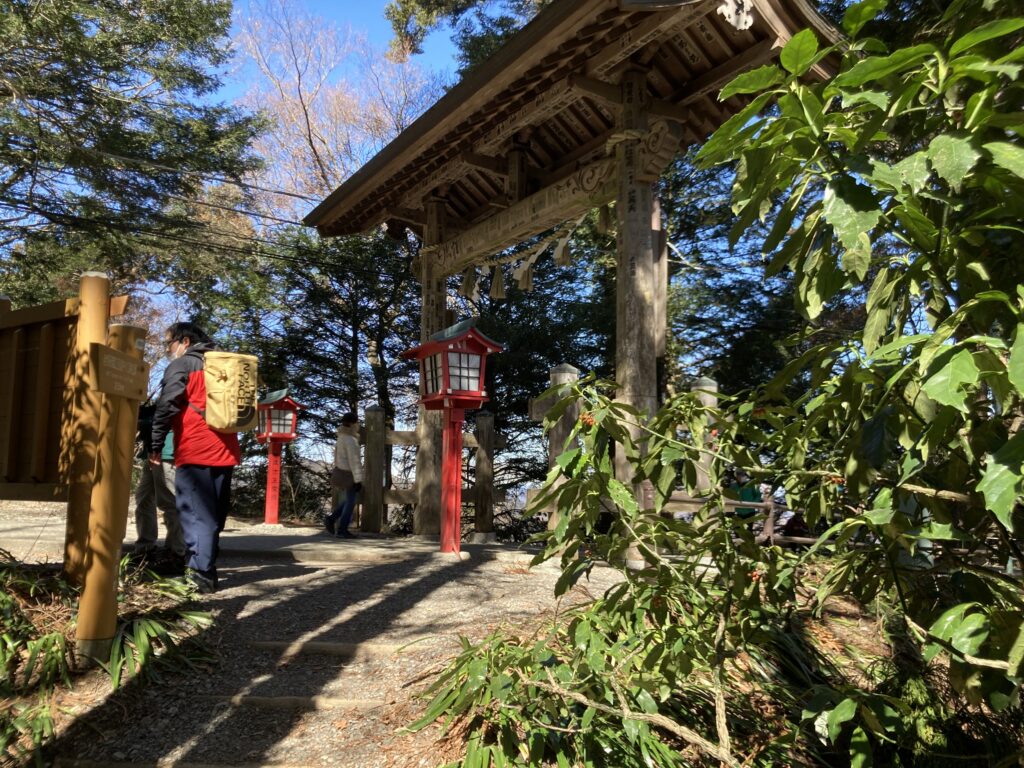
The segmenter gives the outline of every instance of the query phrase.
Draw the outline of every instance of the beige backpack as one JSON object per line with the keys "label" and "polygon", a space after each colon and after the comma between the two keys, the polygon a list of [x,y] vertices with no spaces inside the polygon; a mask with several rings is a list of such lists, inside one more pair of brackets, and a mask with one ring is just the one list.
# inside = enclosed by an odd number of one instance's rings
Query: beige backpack
{"label": "beige backpack", "polygon": [[206,390],[206,407],[203,416],[208,426],[215,431],[228,433],[245,431],[255,428],[258,422],[257,407],[257,358],[251,355],[219,351],[209,351],[204,354],[204,378]]}

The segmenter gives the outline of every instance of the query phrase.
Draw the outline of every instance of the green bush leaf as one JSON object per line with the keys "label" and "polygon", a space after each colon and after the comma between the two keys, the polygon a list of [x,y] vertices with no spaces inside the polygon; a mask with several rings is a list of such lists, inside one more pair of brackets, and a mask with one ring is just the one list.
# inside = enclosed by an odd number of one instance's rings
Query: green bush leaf
{"label": "green bush leaf", "polygon": [[991,154],[993,163],[1013,173],[1019,177],[1024,178],[1024,149],[1016,145],[1005,142],[991,142],[982,146]]}
{"label": "green bush leaf", "polygon": [[1017,18],[1013,19],[1002,19],[988,22],[973,30],[956,41],[950,48],[950,55],[955,56],[983,42],[1010,34],[1024,28],[1024,19]]}
{"label": "green bush leaf", "polygon": [[1007,369],[1010,382],[1018,393],[1024,394],[1024,323],[1018,323],[1012,347],[1010,353]]}
{"label": "green bush leaf", "polygon": [[933,167],[938,175],[947,181],[952,189],[957,190],[961,188],[964,179],[973,168],[980,157],[980,152],[972,146],[969,139],[946,134],[942,134],[934,139],[929,146],[927,153]]}
{"label": "green bush leaf", "polygon": [[826,188],[823,201],[823,214],[827,222],[832,225],[845,248],[854,248],[858,246],[860,235],[869,232],[878,222],[881,212],[870,189],[858,183],[848,176],[841,176],[832,180]]}
{"label": "green bush leaf", "polygon": [[852,733],[850,743],[850,762],[851,768],[866,768],[873,764],[871,743],[866,733],[861,727],[856,727]]}
{"label": "green bush leaf", "polygon": [[857,711],[858,705],[856,700],[848,698],[840,702],[829,714],[827,720],[827,726],[829,739],[832,743],[836,742],[842,730],[842,725],[852,719]]}
{"label": "green bush leaf", "polygon": [[881,57],[877,56],[861,60],[846,72],[841,74],[833,81],[834,85],[842,88],[858,86],[881,79],[887,76],[916,65],[936,53],[936,48],[930,44],[922,44],[913,47],[899,50],[888,56]]}
{"label": "green bush leaf", "polygon": [[1024,433],[1017,433],[994,453],[987,457],[986,468],[978,485],[978,491],[982,493],[985,499],[986,506],[1007,529],[1012,529],[1011,516],[1016,500],[1020,494],[1021,480],[1021,466],[1024,461]]}
{"label": "green bush leaf", "polygon": [[780,55],[780,61],[783,67],[789,72],[796,75],[803,75],[812,63],[818,50],[818,43],[816,35],[809,29],[804,29],[792,37],[783,49]]}
{"label": "green bush leaf", "polygon": [[938,402],[956,408],[962,412],[967,412],[968,408],[965,402],[965,387],[977,383],[980,373],[970,351],[966,349],[944,352],[937,357],[932,367],[939,365],[938,369],[924,384],[922,389],[929,397]]}
{"label": "green bush leaf", "polygon": [[758,93],[782,82],[785,78],[783,71],[777,66],[773,64],[768,64],[741,74],[736,77],[723,88],[719,95],[719,100],[723,101],[735,95],[740,94]]}
{"label": "green bush leaf", "polygon": [[920,192],[925,186],[931,174],[931,170],[928,164],[927,155],[923,152],[916,152],[898,163],[894,167],[903,182],[915,193]]}
{"label": "green bush leaf", "polygon": [[863,26],[887,6],[887,0],[862,0],[862,2],[855,3],[848,8],[842,20],[843,29],[851,36],[856,36]]}

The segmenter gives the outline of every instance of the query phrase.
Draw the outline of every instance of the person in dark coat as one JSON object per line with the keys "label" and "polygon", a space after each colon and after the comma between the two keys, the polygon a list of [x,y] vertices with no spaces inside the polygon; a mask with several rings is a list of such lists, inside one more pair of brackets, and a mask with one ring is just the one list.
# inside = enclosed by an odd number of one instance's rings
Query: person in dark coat
{"label": "person in dark coat", "polygon": [[216,592],[219,536],[224,527],[230,506],[230,489],[233,470],[241,459],[237,434],[213,431],[205,422],[206,392],[204,377],[204,354],[214,348],[211,340],[203,330],[191,323],[174,323],[166,332],[167,353],[171,360],[164,373],[159,397],[153,419],[149,459],[151,465],[159,464],[166,434],[174,432],[175,482],[177,505],[187,551],[187,577],[200,593]]}

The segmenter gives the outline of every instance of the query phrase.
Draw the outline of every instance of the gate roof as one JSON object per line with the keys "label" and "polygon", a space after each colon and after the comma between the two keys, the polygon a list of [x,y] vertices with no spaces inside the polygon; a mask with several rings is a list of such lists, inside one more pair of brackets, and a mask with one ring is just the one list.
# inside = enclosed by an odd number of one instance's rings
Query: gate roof
{"label": "gate roof", "polygon": [[[487,62],[478,67],[307,215],[305,222],[325,236],[361,233],[385,222],[398,222],[422,235],[427,199],[441,191],[445,201],[445,232],[450,236],[477,226],[513,203],[505,190],[509,151],[519,148],[526,152],[527,194],[536,193],[610,154],[616,135],[620,74],[627,69],[643,69],[651,97],[650,116],[672,125],[669,157],[689,144],[697,143],[749,102],[741,95],[719,103],[716,92],[738,72],[769,62],[794,33],[809,27],[827,42],[837,40],[837,32],[803,0],[555,0]],[[727,10],[749,13],[738,26],[725,18]],[[539,222],[537,231],[555,224]]]}

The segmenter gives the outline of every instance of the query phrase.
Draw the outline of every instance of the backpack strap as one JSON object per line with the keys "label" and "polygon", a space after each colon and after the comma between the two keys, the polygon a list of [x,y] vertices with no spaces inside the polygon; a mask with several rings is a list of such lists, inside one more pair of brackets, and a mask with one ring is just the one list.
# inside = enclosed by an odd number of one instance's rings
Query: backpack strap
{"label": "backpack strap", "polygon": [[205,421],[205,410],[200,409],[193,404],[188,402],[188,407],[190,408],[200,415]]}

